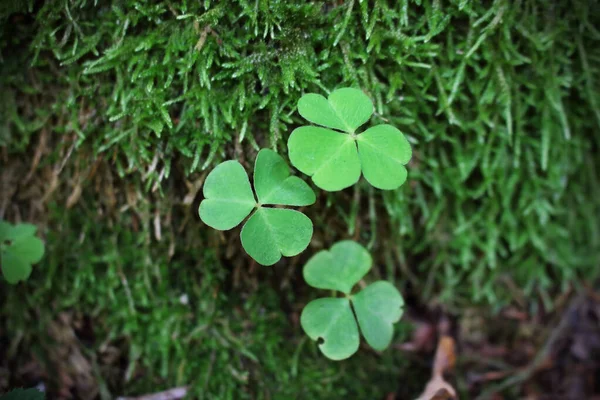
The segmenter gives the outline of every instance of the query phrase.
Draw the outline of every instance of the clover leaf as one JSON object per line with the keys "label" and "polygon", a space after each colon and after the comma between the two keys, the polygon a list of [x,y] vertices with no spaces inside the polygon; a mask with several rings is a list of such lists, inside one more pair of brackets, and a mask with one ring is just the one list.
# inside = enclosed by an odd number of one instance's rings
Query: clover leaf
{"label": "clover leaf", "polygon": [[340,291],[345,294],[344,298],[329,297],[313,300],[303,310],[301,316],[301,325],[308,336],[314,340],[322,339],[319,348],[326,357],[335,360],[342,360],[348,358],[358,350],[360,341],[359,330],[371,348],[381,351],[388,347],[393,337],[393,324],[399,321],[403,311],[404,300],[398,290],[390,283],[386,281],[374,282],[355,294],[350,294],[353,286],[361,280],[372,267],[372,258],[364,247],[354,241],[342,241],[333,245],[329,251],[324,250],[314,255],[303,268],[303,275],[306,282],[316,288]]}
{"label": "clover leaf", "polygon": [[254,186],[256,198],[252,190],[248,176],[242,165],[236,161],[227,161],[220,164],[207,176],[203,189],[204,199],[201,203],[199,209],[200,218],[208,225],[217,230],[229,230],[239,225],[248,215],[252,214],[243,227],[240,235],[243,248],[254,260],[263,265],[273,265],[284,256],[294,256],[306,249],[312,237],[313,227],[311,220],[301,212],[289,209],[265,207],[269,205],[292,206],[306,206],[314,203],[316,199],[315,194],[306,182],[299,178],[291,175],[289,167],[277,153],[268,149],[261,149],[257,156],[254,169]]}
{"label": "clover leaf", "polygon": [[35,236],[37,229],[36,225],[26,224],[21,224],[13,225],[4,221],[0,221],[0,263],[3,275],[7,282],[11,284],[15,284],[21,281],[28,279],[32,271],[32,265],[40,261],[44,254],[44,245],[42,241]]}
{"label": "clover leaf", "polygon": [[404,165],[411,159],[412,151],[409,143],[400,130],[390,125],[384,124],[369,128],[363,132],[356,134],[356,129],[368,121],[373,113],[373,103],[361,90],[350,88],[341,88],[332,92],[327,99],[319,94],[306,94],[299,100],[298,107],[299,113],[307,120],[325,128],[314,126],[302,126],[293,131],[288,141],[288,150],[291,163],[300,171],[311,176],[315,184],[322,189],[329,191],[338,191],[355,184],[362,173],[370,184],[377,188],[387,190],[396,189],[406,181],[407,171]]}
{"label": "clover leaf", "polygon": [[44,400],[45,398],[44,393],[34,388],[29,389],[17,388],[0,396],[0,400]]}

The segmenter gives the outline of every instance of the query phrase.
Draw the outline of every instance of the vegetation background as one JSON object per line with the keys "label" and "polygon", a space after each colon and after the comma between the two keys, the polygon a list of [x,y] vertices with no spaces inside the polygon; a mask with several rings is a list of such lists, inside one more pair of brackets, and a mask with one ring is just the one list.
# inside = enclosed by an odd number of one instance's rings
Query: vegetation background
{"label": "vegetation background", "polygon": [[[414,315],[426,317],[433,309],[451,316],[462,329],[471,315],[484,319],[510,307],[533,316],[553,313],[562,298],[595,282],[600,256],[600,98],[600,4],[592,0],[372,0],[322,1],[250,0],[229,1],[191,0],[3,0],[0,4],[0,218],[37,223],[47,246],[46,256],[27,283],[13,287],[0,282],[0,390],[44,381],[54,398],[113,398],[119,395],[137,395],[189,384],[193,396],[210,399],[281,398],[381,398],[393,392],[403,399],[417,396],[428,379],[430,357],[412,356],[393,348],[380,355],[364,348],[348,362],[329,362],[302,333],[297,318],[304,304],[317,295],[301,279],[301,266],[311,254],[341,239],[355,238],[376,254],[376,267],[370,278],[390,279],[404,294]],[[249,168],[259,148],[270,147],[285,155],[287,136],[302,121],[295,108],[303,92],[325,93],[341,86],[361,87],[373,100],[377,109],[373,123],[388,122],[405,132],[414,149],[407,184],[395,191],[380,192],[363,183],[339,193],[320,193],[316,205],[305,210],[316,224],[315,235],[307,252],[267,269],[254,264],[241,250],[236,229],[221,234],[200,223],[197,213],[203,179],[212,167],[224,159],[238,159]],[[482,322],[475,329],[482,338],[507,337]],[[409,339],[411,324],[403,322],[397,328],[396,344]],[[458,379],[458,390],[464,397],[471,393],[467,383]],[[505,395],[519,397],[520,387],[511,387]]]}

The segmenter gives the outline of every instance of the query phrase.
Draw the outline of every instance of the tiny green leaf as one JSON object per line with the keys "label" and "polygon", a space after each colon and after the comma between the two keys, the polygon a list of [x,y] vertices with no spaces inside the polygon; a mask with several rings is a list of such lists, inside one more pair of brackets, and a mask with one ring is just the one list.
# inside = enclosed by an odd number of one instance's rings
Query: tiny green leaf
{"label": "tiny green leaf", "polygon": [[42,258],[44,254],[44,245],[42,241],[38,238],[32,235],[33,236],[20,236],[15,239],[9,247],[10,253],[17,257],[22,259],[26,262],[33,264],[38,263]]}
{"label": "tiny green leaf", "polygon": [[42,258],[44,254],[44,244],[40,239],[34,236],[37,230],[37,226],[30,224],[19,224],[14,226],[4,221],[0,221],[0,263],[4,277],[8,283],[13,284],[28,279],[32,271],[32,264],[38,263]]}
{"label": "tiny green leaf", "polygon": [[4,277],[8,283],[13,284],[23,281],[28,279],[32,271],[32,265],[24,259],[15,254],[10,251],[6,251],[2,256],[2,270]]}
{"label": "tiny green leaf", "polygon": [[393,324],[399,321],[402,314],[404,302],[402,297],[398,290],[390,283],[386,281],[378,281],[371,284],[357,294],[353,296],[352,302],[360,329],[368,344],[375,349],[381,351],[388,347],[393,337]]}
{"label": "tiny green leaf", "polygon": [[355,184],[360,179],[361,169],[367,181],[376,188],[387,190],[396,189],[406,181],[407,171],[404,165],[409,162],[412,152],[408,141],[400,131],[390,125],[379,125],[368,129],[362,133],[354,134],[357,128],[368,121],[373,112],[373,105],[368,96],[356,89],[344,88],[332,92],[328,99],[316,94],[306,94],[299,100],[298,107],[299,113],[309,121],[327,128],[305,126],[294,129],[288,141],[288,150],[291,163],[300,171],[312,177],[315,184],[322,189],[330,191],[338,191]]}
{"label": "tiny green leaf", "polygon": [[291,176],[289,168],[281,156],[269,149],[262,149],[258,154],[255,162],[254,179],[254,185],[258,199],[261,204],[271,204],[297,206],[304,206],[312,204],[316,201],[316,197],[313,191],[308,184],[301,179],[295,176]]}
{"label": "tiny green leaf", "polygon": [[349,300],[345,298],[322,298],[310,302],[303,310],[301,316],[301,326],[309,337],[314,340],[323,339],[323,343],[318,346],[325,356],[333,360],[342,360],[347,358],[354,354],[358,349],[360,341],[359,334],[355,319],[351,309]]}
{"label": "tiny green leaf", "polygon": [[221,163],[207,176],[204,186],[203,191],[205,198],[201,203],[199,209],[199,213],[202,220],[208,225],[215,229],[222,230],[228,230],[233,228],[242,222],[250,213],[256,204],[253,192],[246,172],[240,163],[232,160]]}
{"label": "tiny green leaf", "polygon": [[44,400],[45,396],[43,392],[41,392],[35,388],[27,389],[18,388],[4,394],[0,396],[0,400]]}
{"label": "tiny green leaf", "polygon": [[355,184],[360,177],[360,160],[357,153],[355,141],[349,135],[323,128],[311,126],[306,126],[295,129],[289,138],[288,145],[290,161],[299,170],[312,177],[314,183],[320,188],[331,191],[337,191]]}
{"label": "tiny green leaf", "polygon": [[357,137],[358,152],[360,159],[364,176],[371,185],[380,189],[394,189],[405,183],[407,176],[407,171],[404,165],[408,163],[411,158],[412,154],[409,142],[399,130],[390,125],[378,125],[368,129]]}
{"label": "tiny green leaf", "polygon": [[303,96],[300,100],[298,104],[299,113],[306,119],[316,124],[335,129],[341,130],[352,134],[357,128],[369,120],[373,112],[373,105],[370,99],[361,90],[350,88],[343,88],[335,90],[331,93],[328,99],[319,94],[308,94]]}
{"label": "tiny green leaf", "polygon": [[37,231],[37,226],[32,224],[26,223],[22,223],[12,226],[9,223],[10,228],[7,236],[5,240],[15,240],[21,237],[29,237],[34,236]]}
{"label": "tiny green leaf", "polygon": [[341,241],[332,246],[330,250],[322,250],[309,259],[303,270],[303,275],[306,282],[311,286],[321,289],[337,290],[349,295],[353,286],[368,273],[372,265],[372,259],[368,251],[361,245],[353,241]]}
{"label": "tiny green leaf", "polygon": [[0,244],[5,241],[10,239],[9,238],[9,234],[10,235],[13,228],[11,224],[5,221],[1,220],[0,221]]}
{"label": "tiny green leaf", "polygon": [[259,263],[267,266],[275,264],[283,256],[289,257],[297,255],[306,249],[312,237],[313,227],[311,220],[303,213],[293,210],[261,207],[251,216],[242,229],[241,236],[242,245],[248,254]]}

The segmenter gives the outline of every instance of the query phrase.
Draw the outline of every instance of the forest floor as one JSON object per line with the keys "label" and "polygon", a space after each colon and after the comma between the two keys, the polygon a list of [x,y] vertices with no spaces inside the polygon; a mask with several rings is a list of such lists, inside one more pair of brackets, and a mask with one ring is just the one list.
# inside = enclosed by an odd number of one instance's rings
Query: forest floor
{"label": "forest floor", "polygon": [[[400,354],[408,362],[401,371],[412,370],[417,381],[407,385],[403,373],[397,376],[397,391],[388,391],[385,399],[414,399],[422,391],[420,399],[452,399],[454,394],[460,398],[495,399],[527,398],[532,399],[600,399],[600,292],[584,289],[577,293],[571,290],[555,302],[556,308],[550,312],[542,310],[532,315],[516,306],[505,308],[495,316],[485,315],[475,308],[458,319],[441,311],[409,306],[404,320],[411,330],[405,341],[396,343],[389,351]],[[108,396],[105,380],[97,378],[100,370],[103,376],[112,376],[123,385],[129,373],[126,369],[128,354],[121,354],[118,347],[108,346],[99,358],[89,352],[95,340],[95,321],[89,316],[74,312],[63,312],[52,323],[48,332],[52,344],[44,349],[50,356],[49,360],[41,361],[34,352],[27,354],[28,361],[17,363],[11,357],[10,339],[0,333],[0,390],[10,387],[35,387],[48,391],[50,399],[92,398]],[[184,398],[188,393],[189,385],[182,385],[159,392],[119,398],[145,400],[174,400]],[[298,316],[293,313],[289,316],[290,323],[297,323]],[[280,398],[277,393],[272,393],[273,398]],[[432,378],[427,382],[429,372]]]}
{"label": "forest floor", "polygon": [[[12,287],[0,281],[0,393],[20,386],[44,388],[50,399],[110,400],[121,397],[145,400],[173,400],[184,395],[196,399],[413,399],[422,394],[440,400],[454,393],[462,399],[590,399],[600,396],[600,294],[599,288],[600,216],[600,55],[597,4],[591,1],[467,1],[271,1],[0,0],[0,219],[35,223],[47,250],[28,281]],[[204,178],[219,161],[236,159],[250,172],[257,150],[270,147],[285,156],[289,134],[304,123],[296,108],[303,93],[323,93],[344,85],[363,89],[375,103],[374,123],[388,123],[403,130],[414,149],[407,184],[397,191],[376,191],[364,181],[337,193],[319,192],[316,204],[304,210],[316,228],[308,250],[271,268],[261,268],[242,253],[238,229],[220,233],[201,223],[197,212]],[[388,351],[377,353],[364,344],[352,358],[336,363],[325,358],[299,325],[300,310],[318,294],[304,284],[301,267],[312,254],[344,238],[364,243],[375,259],[368,278],[390,280],[405,297],[407,308]]]}

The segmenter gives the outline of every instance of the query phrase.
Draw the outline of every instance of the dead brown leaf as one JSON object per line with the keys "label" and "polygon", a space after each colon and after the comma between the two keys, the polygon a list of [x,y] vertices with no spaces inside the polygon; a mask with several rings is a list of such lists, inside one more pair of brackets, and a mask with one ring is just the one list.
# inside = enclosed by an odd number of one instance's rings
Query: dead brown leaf
{"label": "dead brown leaf", "polygon": [[22,184],[27,184],[31,179],[40,161],[42,156],[45,152],[47,148],[47,129],[42,128],[39,138],[31,165],[28,173],[24,179]]}
{"label": "dead brown leaf", "polygon": [[71,193],[67,199],[66,205],[67,209],[71,208],[77,203],[81,196],[82,192],[82,186],[81,182],[78,178],[75,184]]}
{"label": "dead brown leaf", "polygon": [[454,367],[456,362],[456,353],[455,342],[453,338],[447,335],[442,335],[439,340],[434,360],[434,364],[432,368],[432,376],[430,380],[427,384],[424,391],[417,400],[445,400],[456,399],[456,391],[444,378],[444,373],[451,371]]}

